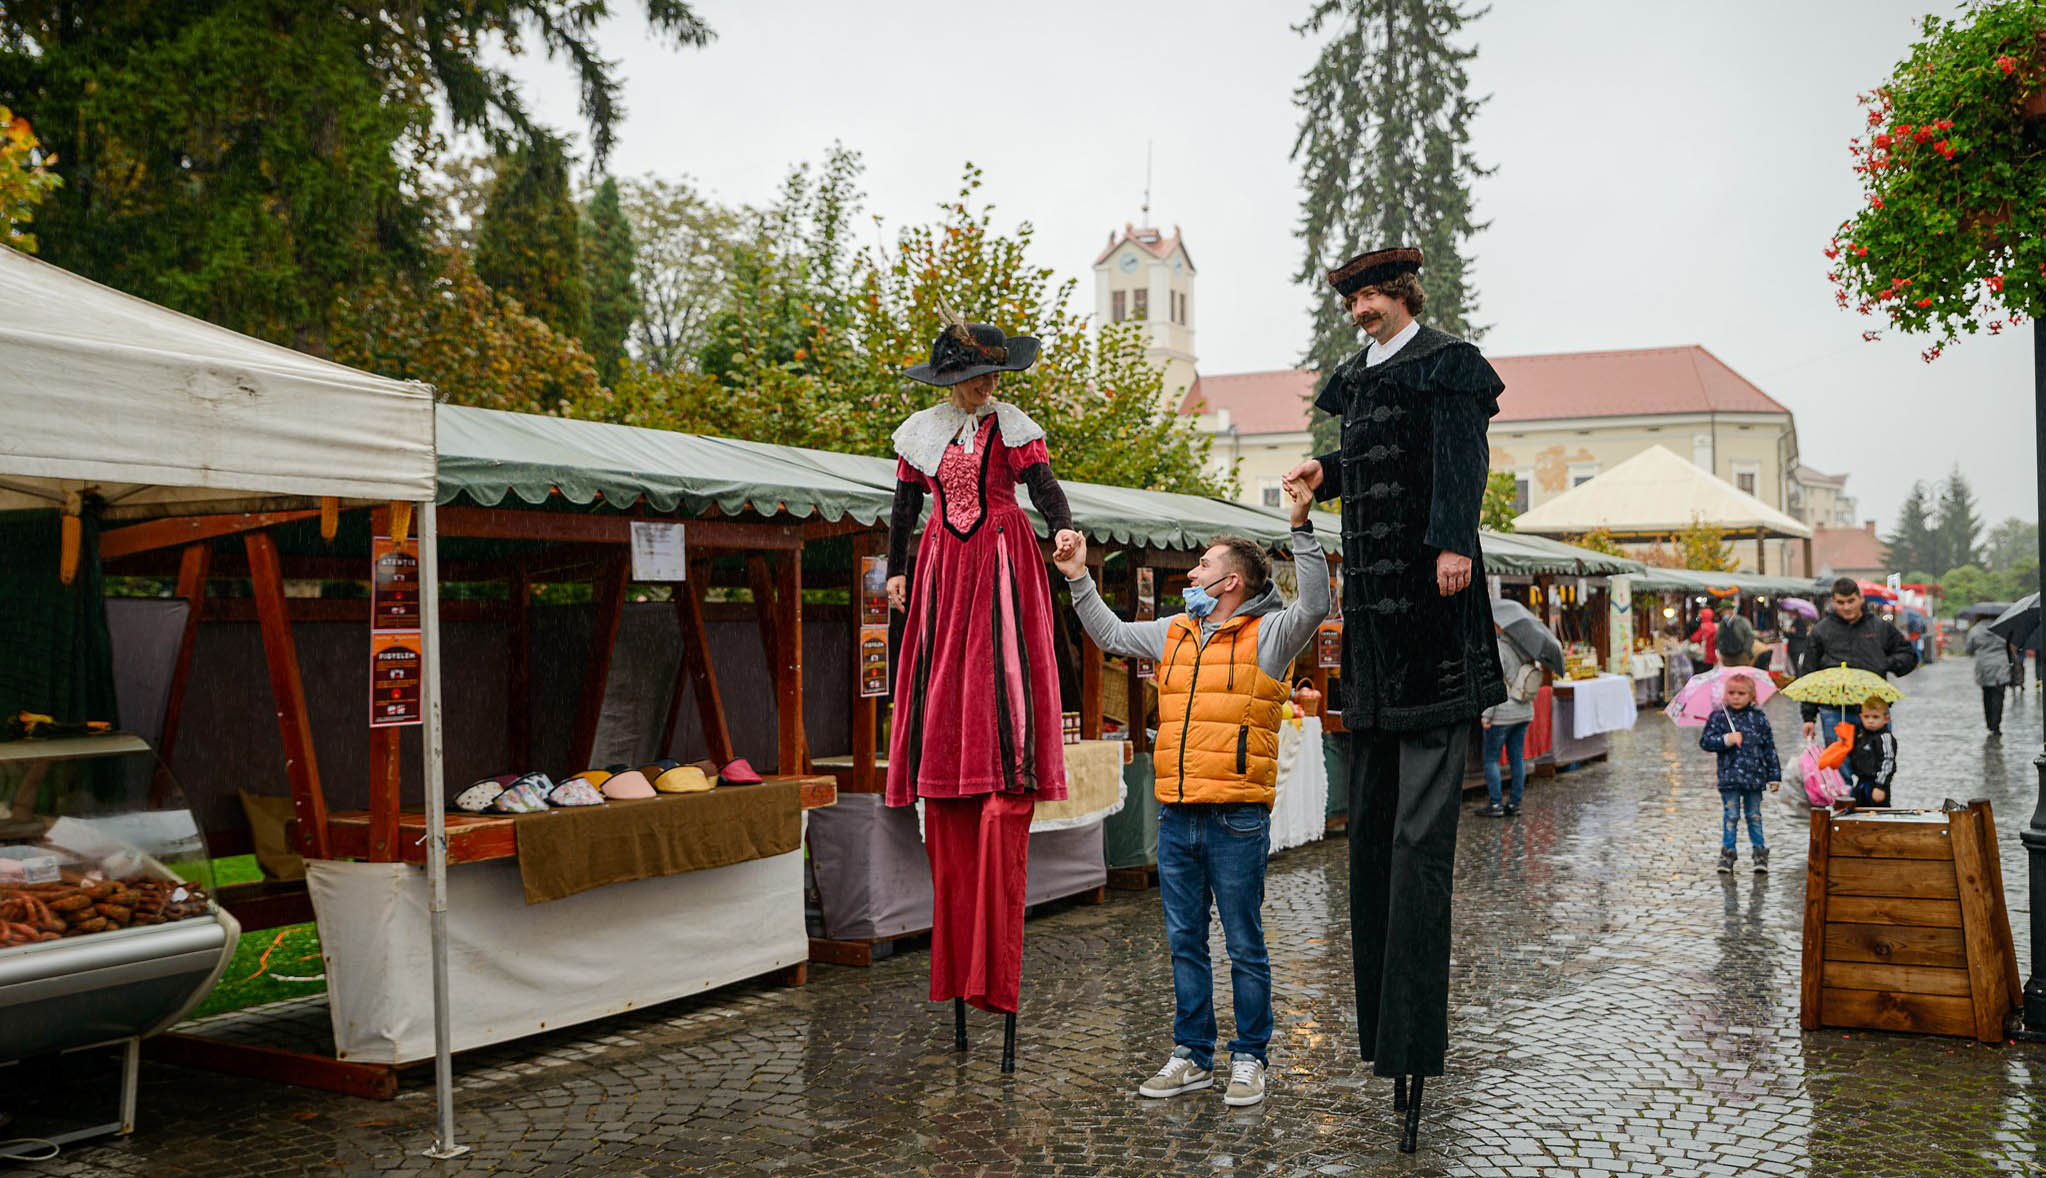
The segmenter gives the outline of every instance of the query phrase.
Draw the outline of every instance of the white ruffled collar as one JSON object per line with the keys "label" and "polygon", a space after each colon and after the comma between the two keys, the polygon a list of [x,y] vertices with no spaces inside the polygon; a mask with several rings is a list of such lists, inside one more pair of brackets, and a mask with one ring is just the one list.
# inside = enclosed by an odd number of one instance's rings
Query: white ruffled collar
{"label": "white ruffled collar", "polygon": [[935,477],[947,447],[958,441],[970,454],[982,417],[994,414],[1005,444],[1013,449],[1045,437],[1044,430],[1017,406],[1000,400],[993,400],[973,410],[959,409],[948,401],[917,412],[900,425],[891,438],[896,452],[912,466],[927,476]]}

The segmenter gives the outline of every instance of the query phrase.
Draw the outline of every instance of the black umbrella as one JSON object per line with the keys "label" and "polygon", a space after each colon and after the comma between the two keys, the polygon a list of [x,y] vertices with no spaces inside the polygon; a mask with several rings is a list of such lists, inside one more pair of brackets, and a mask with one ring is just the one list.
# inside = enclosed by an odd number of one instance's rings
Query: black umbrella
{"label": "black umbrella", "polygon": [[2035,640],[2040,622],[2040,594],[2035,592],[2014,603],[1993,621],[1989,623],[1989,630],[2022,650],[2030,647]]}
{"label": "black umbrella", "polygon": [[1562,644],[1549,628],[1539,620],[1533,612],[1517,601],[1495,598],[1490,603],[1496,624],[1523,655],[1531,660],[1547,665],[1559,674],[1568,673]]}
{"label": "black umbrella", "polygon": [[1956,616],[1961,619],[1966,619],[1971,622],[1995,619],[2010,607],[2012,603],[2003,601],[1979,601],[1961,610]]}

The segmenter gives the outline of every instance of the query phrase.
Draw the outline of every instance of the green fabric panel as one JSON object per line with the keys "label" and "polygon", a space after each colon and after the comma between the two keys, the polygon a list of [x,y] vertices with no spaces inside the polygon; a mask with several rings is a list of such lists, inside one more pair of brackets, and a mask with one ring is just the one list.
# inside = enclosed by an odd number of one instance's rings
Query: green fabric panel
{"label": "green fabric panel", "polygon": [[81,552],[76,576],[68,588],[59,581],[61,517],[57,511],[25,511],[0,514],[0,551],[9,554],[0,564],[0,727],[22,710],[49,716],[60,724],[74,725],[97,721],[117,723],[111,644],[104,604],[96,515],[89,509],[83,518]]}
{"label": "green fabric panel", "polygon": [[1104,821],[1104,864],[1110,869],[1152,866],[1156,863],[1159,811],[1154,788],[1154,764],[1151,754],[1138,754],[1124,769],[1126,799],[1122,809]]}

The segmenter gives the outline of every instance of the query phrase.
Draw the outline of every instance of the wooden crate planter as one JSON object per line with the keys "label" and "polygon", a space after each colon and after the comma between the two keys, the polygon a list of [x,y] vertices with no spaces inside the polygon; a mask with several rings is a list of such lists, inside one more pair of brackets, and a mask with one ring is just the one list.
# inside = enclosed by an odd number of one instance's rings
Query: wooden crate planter
{"label": "wooden crate planter", "polygon": [[1990,804],[1978,799],[1964,809],[1921,811],[1812,812],[1806,888],[1800,1021],[1803,1028],[1851,1027],[1972,1037],[1984,1042],[2002,1042],[2006,1017],[2022,1000]]}

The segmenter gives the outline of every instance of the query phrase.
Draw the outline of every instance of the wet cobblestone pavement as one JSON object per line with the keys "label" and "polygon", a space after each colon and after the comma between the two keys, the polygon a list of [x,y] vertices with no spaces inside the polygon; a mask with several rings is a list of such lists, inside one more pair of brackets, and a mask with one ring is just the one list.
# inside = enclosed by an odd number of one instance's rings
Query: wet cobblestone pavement
{"label": "wet cobblestone pavement", "polygon": [[[1260,1108],[1227,1109],[1218,1090],[1147,1102],[1132,1091],[1170,1049],[1171,989],[1156,890],[1034,918],[1026,936],[1025,1007],[1018,1074],[998,1074],[999,1020],[976,1014],[969,1057],[950,1051],[950,1009],[921,1001],[928,955],[915,949],[864,970],[817,966],[802,990],[744,987],[457,1059],[459,1138],[475,1152],[449,1164],[420,1157],[431,1136],[430,1070],[408,1073],[401,1099],[385,1105],[155,1065],[144,1068],[139,1131],[131,1141],[81,1146],[33,1171],[69,1175],[485,1174],[1196,1175],[1492,1174],[1873,1175],[2046,1173],[2046,1048],[1859,1032],[1799,1032],[1797,1017],[1804,827],[1772,798],[1765,809],[1774,873],[1715,874],[1719,813],[1709,757],[1654,712],[1615,740],[1611,762],[1531,783],[1524,815],[1502,822],[1464,813],[1458,867],[1449,1076],[1430,1086],[1420,1154],[1398,1156],[1390,1093],[1355,1057],[1341,841],[1292,850],[1273,860],[1267,914],[1277,1010],[1269,1099]],[[1986,740],[1966,660],[1948,660],[1911,676],[1897,714],[1905,805],[1987,796],[1995,802],[2021,971],[2026,961],[2026,874],[2016,836],[2030,813],[2040,716],[2036,692],[2014,707],[2001,745]],[[1772,703],[1781,748],[1796,748],[1794,704]],[[1217,993],[1227,1037],[1226,963]]]}

